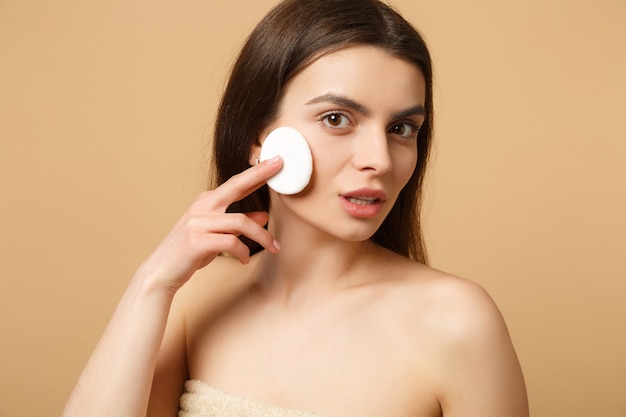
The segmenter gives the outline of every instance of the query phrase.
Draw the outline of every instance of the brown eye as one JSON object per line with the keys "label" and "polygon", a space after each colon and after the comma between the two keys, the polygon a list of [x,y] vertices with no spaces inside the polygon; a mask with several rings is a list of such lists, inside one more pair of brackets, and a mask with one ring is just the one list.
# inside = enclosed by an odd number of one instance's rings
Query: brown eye
{"label": "brown eye", "polygon": [[328,126],[334,128],[339,128],[346,127],[349,123],[348,117],[340,113],[334,112],[332,113],[327,113],[322,117],[322,121]]}
{"label": "brown eye", "polygon": [[411,123],[407,122],[402,122],[404,123],[399,123],[394,125],[389,128],[388,132],[405,138],[415,138],[419,131],[419,127]]}

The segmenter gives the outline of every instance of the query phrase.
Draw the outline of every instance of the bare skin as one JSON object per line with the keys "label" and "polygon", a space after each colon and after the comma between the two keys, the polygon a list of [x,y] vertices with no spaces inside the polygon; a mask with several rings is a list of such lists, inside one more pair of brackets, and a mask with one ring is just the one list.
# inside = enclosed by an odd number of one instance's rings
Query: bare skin
{"label": "bare skin", "polygon": [[[169,354],[168,342],[162,343],[174,295],[191,277],[199,269],[203,268],[222,252],[228,252],[236,256],[243,265],[251,260],[246,246],[237,239],[236,235],[246,235],[263,245],[268,252],[277,253],[273,237],[261,226],[267,222],[267,213],[232,214],[224,212],[229,204],[240,199],[265,183],[267,179],[280,170],[281,162],[278,158],[266,161],[232,178],[216,190],[203,193],[182,217],[169,234],[149,258],[141,265],[119,303],[101,339],[81,375],[61,415],[65,417],[76,416],[145,416],[158,357]],[[180,368],[177,373],[185,373],[186,369]]]}
{"label": "bare skin", "polygon": [[[415,133],[423,120],[424,80],[417,68],[374,47],[353,47],[321,57],[291,80],[281,104],[280,114],[268,129],[283,125],[295,127],[307,137],[314,158],[314,174],[310,186],[298,196],[283,196],[271,192],[271,213],[225,214],[226,207],[256,189],[280,168],[280,160],[266,161],[238,175],[215,190],[202,194],[155,252],[141,265],[68,403],[64,416],[176,416],[185,379],[197,379],[231,394],[299,410],[310,410],[327,417],[366,416],[524,417],[529,415],[523,377],[502,316],[491,299],[479,286],[401,257],[372,243],[368,238],[377,230],[416,165]],[[236,236],[242,234],[259,242],[266,249],[251,257]],[[257,145],[250,152],[251,162],[258,153]],[[232,256],[216,256],[225,251]]]}
{"label": "bare skin", "polygon": [[[175,385],[179,387],[185,378],[198,379],[233,394],[301,410],[313,410],[327,417],[352,415],[437,416],[445,415],[520,416],[527,415],[523,381],[504,323],[489,296],[479,287],[469,282],[411,262],[372,245],[368,263],[359,267],[369,272],[371,282],[358,285],[353,279],[335,288],[320,288],[318,293],[291,299],[279,285],[263,280],[265,264],[272,255],[258,254],[245,268],[231,258],[221,258],[199,277],[193,279],[181,294],[180,307],[186,318],[178,331],[186,333],[189,374],[182,377]],[[162,358],[169,365],[186,360],[182,356]],[[228,292],[220,282],[239,276]],[[177,410],[177,395],[171,397],[171,410]],[[243,292],[233,300],[230,291]],[[215,294],[208,298],[203,294]]]}

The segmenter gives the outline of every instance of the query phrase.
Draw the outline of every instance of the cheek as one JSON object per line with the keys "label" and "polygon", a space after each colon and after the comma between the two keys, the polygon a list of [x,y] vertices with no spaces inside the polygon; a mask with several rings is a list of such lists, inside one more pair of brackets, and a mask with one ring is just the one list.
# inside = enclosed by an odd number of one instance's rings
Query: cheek
{"label": "cheek", "polygon": [[418,155],[417,154],[417,150],[409,150],[405,149],[403,150],[399,150],[395,153],[394,158],[394,163],[393,168],[396,175],[397,181],[401,183],[402,187],[408,182],[416,168]]}
{"label": "cheek", "polygon": [[319,146],[319,144],[309,142],[313,161],[313,177],[325,178],[326,177],[335,175],[337,170],[346,164],[347,160],[346,152],[340,149],[342,147],[334,146]]}

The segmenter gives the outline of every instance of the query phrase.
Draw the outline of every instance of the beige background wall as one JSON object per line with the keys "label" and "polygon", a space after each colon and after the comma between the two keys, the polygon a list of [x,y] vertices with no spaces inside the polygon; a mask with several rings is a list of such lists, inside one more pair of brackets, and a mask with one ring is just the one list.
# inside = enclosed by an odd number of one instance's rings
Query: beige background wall
{"label": "beige background wall", "polygon": [[[533,416],[626,416],[626,122],[626,0],[575,0],[475,1],[396,0],[395,5],[427,35],[436,64],[436,149],[428,188],[427,231],[433,266],[473,279],[488,289],[505,314],[525,371]],[[0,0],[0,332],[0,417],[57,415],[131,274],[203,186],[212,119],[223,80],[234,53],[249,29],[275,1],[157,1]]]}

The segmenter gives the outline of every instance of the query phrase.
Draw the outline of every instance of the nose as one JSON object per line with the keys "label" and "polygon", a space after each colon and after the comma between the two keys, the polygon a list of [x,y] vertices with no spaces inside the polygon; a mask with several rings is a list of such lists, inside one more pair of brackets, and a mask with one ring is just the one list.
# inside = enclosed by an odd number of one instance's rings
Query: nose
{"label": "nose", "polygon": [[371,132],[364,132],[359,136],[355,142],[355,151],[353,159],[355,167],[360,170],[371,171],[379,175],[383,175],[391,171],[392,167],[392,163],[387,136],[385,131],[379,132]]}

